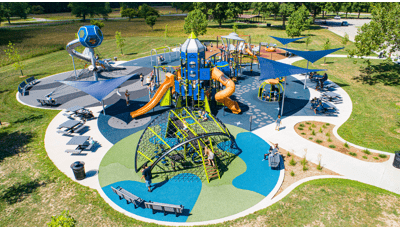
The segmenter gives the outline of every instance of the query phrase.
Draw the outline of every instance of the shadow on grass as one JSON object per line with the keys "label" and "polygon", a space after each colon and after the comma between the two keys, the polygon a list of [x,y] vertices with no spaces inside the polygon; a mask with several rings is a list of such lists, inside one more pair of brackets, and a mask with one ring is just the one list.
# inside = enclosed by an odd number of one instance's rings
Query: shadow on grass
{"label": "shadow on grass", "polygon": [[19,156],[20,153],[24,151],[24,146],[31,141],[32,137],[33,137],[31,133],[26,133],[14,132],[10,133],[6,131],[7,132],[0,132],[0,164],[5,158],[17,155]]}
{"label": "shadow on grass", "polygon": [[353,77],[353,79],[364,84],[374,85],[378,83],[383,83],[384,85],[391,86],[396,86],[400,85],[400,77],[399,79],[400,71],[400,65],[394,63],[390,61],[385,60],[384,62],[378,64],[365,67],[360,67],[360,75],[358,76]]}
{"label": "shadow on grass", "polygon": [[46,185],[46,183],[44,182],[38,182],[40,181],[36,179],[26,182],[13,184],[11,187],[9,187],[2,192],[0,194],[0,200],[7,202],[9,204],[15,204],[15,203],[23,201],[27,196],[35,191],[38,187],[42,187]]}
{"label": "shadow on grass", "polygon": [[18,124],[19,123],[23,123],[28,122],[30,123],[34,121],[34,120],[38,120],[43,118],[43,115],[33,115],[33,114],[26,117],[22,118],[21,118],[13,122],[14,123]]}

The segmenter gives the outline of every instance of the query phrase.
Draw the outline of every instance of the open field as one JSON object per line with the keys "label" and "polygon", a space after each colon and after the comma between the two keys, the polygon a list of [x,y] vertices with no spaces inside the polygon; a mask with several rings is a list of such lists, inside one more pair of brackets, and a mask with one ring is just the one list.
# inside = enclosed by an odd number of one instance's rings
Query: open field
{"label": "open field", "polygon": [[[394,153],[400,145],[399,105],[400,99],[400,84],[398,76],[400,72],[400,66],[391,62],[387,62],[380,60],[371,60],[374,70],[372,74],[367,75],[364,68],[365,64],[359,59],[356,65],[352,62],[356,59],[338,58],[326,58],[327,66],[321,66],[324,60],[322,59],[311,65],[310,63],[310,68],[327,68],[328,78],[341,86],[350,96],[353,104],[353,110],[350,117],[338,130],[338,134],[347,141],[367,148],[380,150]],[[298,66],[306,67],[307,61],[303,60],[293,64]]]}

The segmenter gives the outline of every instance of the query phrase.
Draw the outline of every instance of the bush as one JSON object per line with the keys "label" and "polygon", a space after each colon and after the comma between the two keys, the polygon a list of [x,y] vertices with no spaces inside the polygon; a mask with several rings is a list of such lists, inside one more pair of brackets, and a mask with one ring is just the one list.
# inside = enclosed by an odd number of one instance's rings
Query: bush
{"label": "bush", "polygon": [[292,170],[290,173],[290,174],[292,177],[296,175],[295,174]]}
{"label": "bush", "polygon": [[69,211],[64,210],[61,215],[57,216],[52,216],[51,218],[51,222],[50,222],[46,224],[50,227],[75,227],[76,223],[76,220],[72,217],[69,215]]}
{"label": "bush", "polygon": [[319,132],[322,133],[323,132],[321,127],[320,126]]}
{"label": "bush", "polygon": [[318,139],[315,141],[319,144],[320,144],[324,141]]}
{"label": "bush", "polygon": [[308,130],[312,130],[311,125],[308,129]]}
{"label": "bush", "polygon": [[329,123],[324,124],[327,126],[328,126],[331,124]]}
{"label": "bush", "polygon": [[334,145],[329,145],[330,148],[336,148],[336,146]]}
{"label": "bush", "polygon": [[90,19],[90,24],[97,26],[101,29],[104,27],[104,23],[98,20],[96,20],[92,19],[91,21]]}
{"label": "bush", "polygon": [[313,137],[309,137],[309,140],[313,140]]}
{"label": "bush", "polygon": [[307,171],[308,169],[309,168],[305,165],[303,165],[303,171]]}
{"label": "bush", "polygon": [[301,135],[306,135],[306,133],[302,132]]}
{"label": "bush", "polygon": [[292,157],[289,163],[291,166],[295,166],[297,163]]}
{"label": "bush", "polygon": [[305,125],[301,123],[299,126],[301,127],[305,127]]}
{"label": "bush", "polygon": [[362,151],[364,152],[364,153],[368,155],[371,155],[371,152],[367,149],[366,149]]}
{"label": "bush", "polygon": [[315,137],[316,134],[314,130],[312,130],[311,135],[314,135]]}
{"label": "bush", "polygon": [[308,125],[312,124],[310,122],[306,122],[307,126]]}
{"label": "bush", "polygon": [[361,156],[365,159],[368,159],[368,157],[366,156]]}
{"label": "bush", "polygon": [[303,128],[302,127],[298,127],[299,130],[303,130]]}
{"label": "bush", "polygon": [[313,122],[312,127],[312,128],[316,128],[316,126]]}
{"label": "bush", "polygon": [[287,152],[287,156],[290,157],[291,156],[290,152]]}
{"label": "bush", "polygon": [[330,137],[330,133],[329,132],[325,134],[327,135],[325,136]]}
{"label": "bush", "polygon": [[344,147],[348,148],[349,150],[350,147],[347,142],[345,144],[344,142]]}
{"label": "bush", "polygon": [[373,159],[378,160],[380,159],[377,157],[373,157]]}
{"label": "bush", "polygon": [[325,124],[322,126],[325,130],[327,128]]}
{"label": "bush", "polygon": [[357,154],[353,152],[349,152],[350,155],[353,156],[357,156]]}
{"label": "bush", "polygon": [[45,10],[41,5],[33,5],[31,8],[31,9],[30,13],[33,14],[43,14]]}
{"label": "bush", "polygon": [[322,167],[319,163],[316,168],[321,171],[322,169]]}
{"label": "bush", "polygon": [[377,155],[381,158],[387,158],[387,155],[383,154],[382,154]]}
{"label": "bush", "polygon": [[331,138],[329,137],[327,141],[330,142],[332,142]]}

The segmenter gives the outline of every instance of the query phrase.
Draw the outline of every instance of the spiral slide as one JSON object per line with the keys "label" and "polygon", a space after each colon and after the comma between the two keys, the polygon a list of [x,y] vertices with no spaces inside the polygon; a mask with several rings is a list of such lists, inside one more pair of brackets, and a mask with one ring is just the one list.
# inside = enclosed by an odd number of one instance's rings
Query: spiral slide
{"label": "spiral slide", "polygon": [[216,67],[214,67],[212,71],[212,72],[211,76],[213,80],[221,82],[226,88],[216,94],[215,95],[215,100],[218,102],[222,103],[226,106],[235,114],[239,114],[241,111],[240,106],[239,108],[238,102],[234,101],[229,98],[235,91],[235,84],[231,79],[227,78],[224,77],[224,73],[221,71]]}
{"label": "spiral slide", "polygon": [[166,78],[157,91],[151,100],[145,105],[141,108],[137,110],[130,113],[131,117],[134,118],[145,114],[155,107],[163,97],[170,87],[174,87],[174,75],[170,73],[166,73]]}
{"label": "spiral slide", "polygon": [[245,50],[247,53],[255,58],[257,58],[252,52],[252,50],[251,52],[249,48],[246,48]]}

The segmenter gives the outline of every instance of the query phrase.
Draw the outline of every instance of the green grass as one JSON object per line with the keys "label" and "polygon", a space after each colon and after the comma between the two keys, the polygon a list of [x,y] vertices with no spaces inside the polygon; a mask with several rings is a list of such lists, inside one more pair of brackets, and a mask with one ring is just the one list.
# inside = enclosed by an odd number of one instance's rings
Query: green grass
{"label": "green grass", "polygon": [[[350,117],[338,130],[338,134],[347,141],[366,148],[379,150],[393,153],[400,145],[400,135],[397,131],[400,127],[398,121],[398,107],[396,103],[400,102],[400,84],[399,80],[400,66],[380,60],[371,60],[373,67],[373,73],[368,75],[362,67],[365,66],[359,58],[356,64],[352,62],[357,59],[337,58],[327,58],[328,65],[323,67],[327,69],[329,79],[340,85],[349,95],[353,104],[353,109]],[[311,68],[322,68],[322,59],[309,66]],[[293,64],[302,67],[306,67],[307,62],[303,60]]]}

